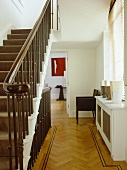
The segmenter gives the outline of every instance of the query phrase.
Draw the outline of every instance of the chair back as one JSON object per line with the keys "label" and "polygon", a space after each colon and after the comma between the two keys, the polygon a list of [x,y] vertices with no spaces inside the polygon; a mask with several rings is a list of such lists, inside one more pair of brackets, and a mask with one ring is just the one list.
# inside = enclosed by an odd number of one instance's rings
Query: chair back
{"label": "chair back", "polygon": [[99,91],[96,89],[94,89],[93,94],[93,98],[95,96],[99,96]]}

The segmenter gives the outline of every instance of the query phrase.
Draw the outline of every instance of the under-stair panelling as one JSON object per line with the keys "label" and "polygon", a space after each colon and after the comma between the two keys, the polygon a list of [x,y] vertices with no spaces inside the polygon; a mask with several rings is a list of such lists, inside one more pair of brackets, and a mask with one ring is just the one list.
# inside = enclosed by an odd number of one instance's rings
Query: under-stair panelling
{"label": "under-stair panelling", "polygon": [[[3,46],[0,46],[0,170],[9,170],[9,150],[8,148],[10,144],[9,145],[8,136],[8,122],[7,103],[7,96],[4,91],[3,88],[3,83],[10,69],[25,41],[28,36],[28,35],[31,30],[30,29],[26,29],[24,30],[20,29],[18,30],[13,30],[12,29],[11,34],[7,35],[7,40],[4,40],[3,42]],[[12,133],[12,156],[14,156],[14,147],[13,134],[14,136],[13,130],[13,128],[14,130],[13,125],[11,129]],[[10,112],[13,110],[12,105],[12,98],[10,98]],[[14,124],[12,115],[11,113],[10,121],[12,125]],[[20,71],[19,73],[19,80],[20,78]],[[26,108],[25,105],[24,108]]]}

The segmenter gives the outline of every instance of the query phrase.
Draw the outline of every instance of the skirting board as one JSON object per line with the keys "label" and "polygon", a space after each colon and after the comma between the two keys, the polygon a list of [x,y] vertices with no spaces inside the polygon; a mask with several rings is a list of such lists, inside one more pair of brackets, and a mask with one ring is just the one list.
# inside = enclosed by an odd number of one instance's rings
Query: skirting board
{"label": "skirting board", "polygon": [[[93,117],[92,111],[79,111],[78,116],[79,118],[92,117]],[[71,118],[76,117],[76,111],[75,110],[71,110],[69,116],[69,117],[73,117]]]}
{"label": "skirting board", "polygon": [[[59,94],[51,94],[51,99],[58,99],[59,98]],[[66,95],[64,93],[64,98],[66,98]]]}

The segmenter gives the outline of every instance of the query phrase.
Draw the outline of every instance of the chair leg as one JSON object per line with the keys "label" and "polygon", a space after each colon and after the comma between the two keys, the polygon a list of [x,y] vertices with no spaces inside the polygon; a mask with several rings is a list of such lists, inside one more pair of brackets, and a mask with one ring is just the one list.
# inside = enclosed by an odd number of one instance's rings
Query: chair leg
{"label": "chair leg", "polygon": [[78,110],[76,108],[76,119],[78,125]]}
{"label": "chair leg", "polygon": [[95,123],[96,119],[96,112],[94,111],[92,111],[93,115],[93,119],[94,119],[93,123]]}

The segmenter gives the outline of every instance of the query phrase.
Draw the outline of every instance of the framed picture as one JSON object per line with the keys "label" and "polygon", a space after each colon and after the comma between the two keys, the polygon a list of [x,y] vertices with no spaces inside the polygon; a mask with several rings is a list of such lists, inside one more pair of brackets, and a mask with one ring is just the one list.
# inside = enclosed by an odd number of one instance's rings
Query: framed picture
{"label": "framed picture", "polygon": [[64,71],[66,70],[65,65],[66,65],[65,62],[65,58],[51,58],[51,72],[52,76],[64,76]]}

